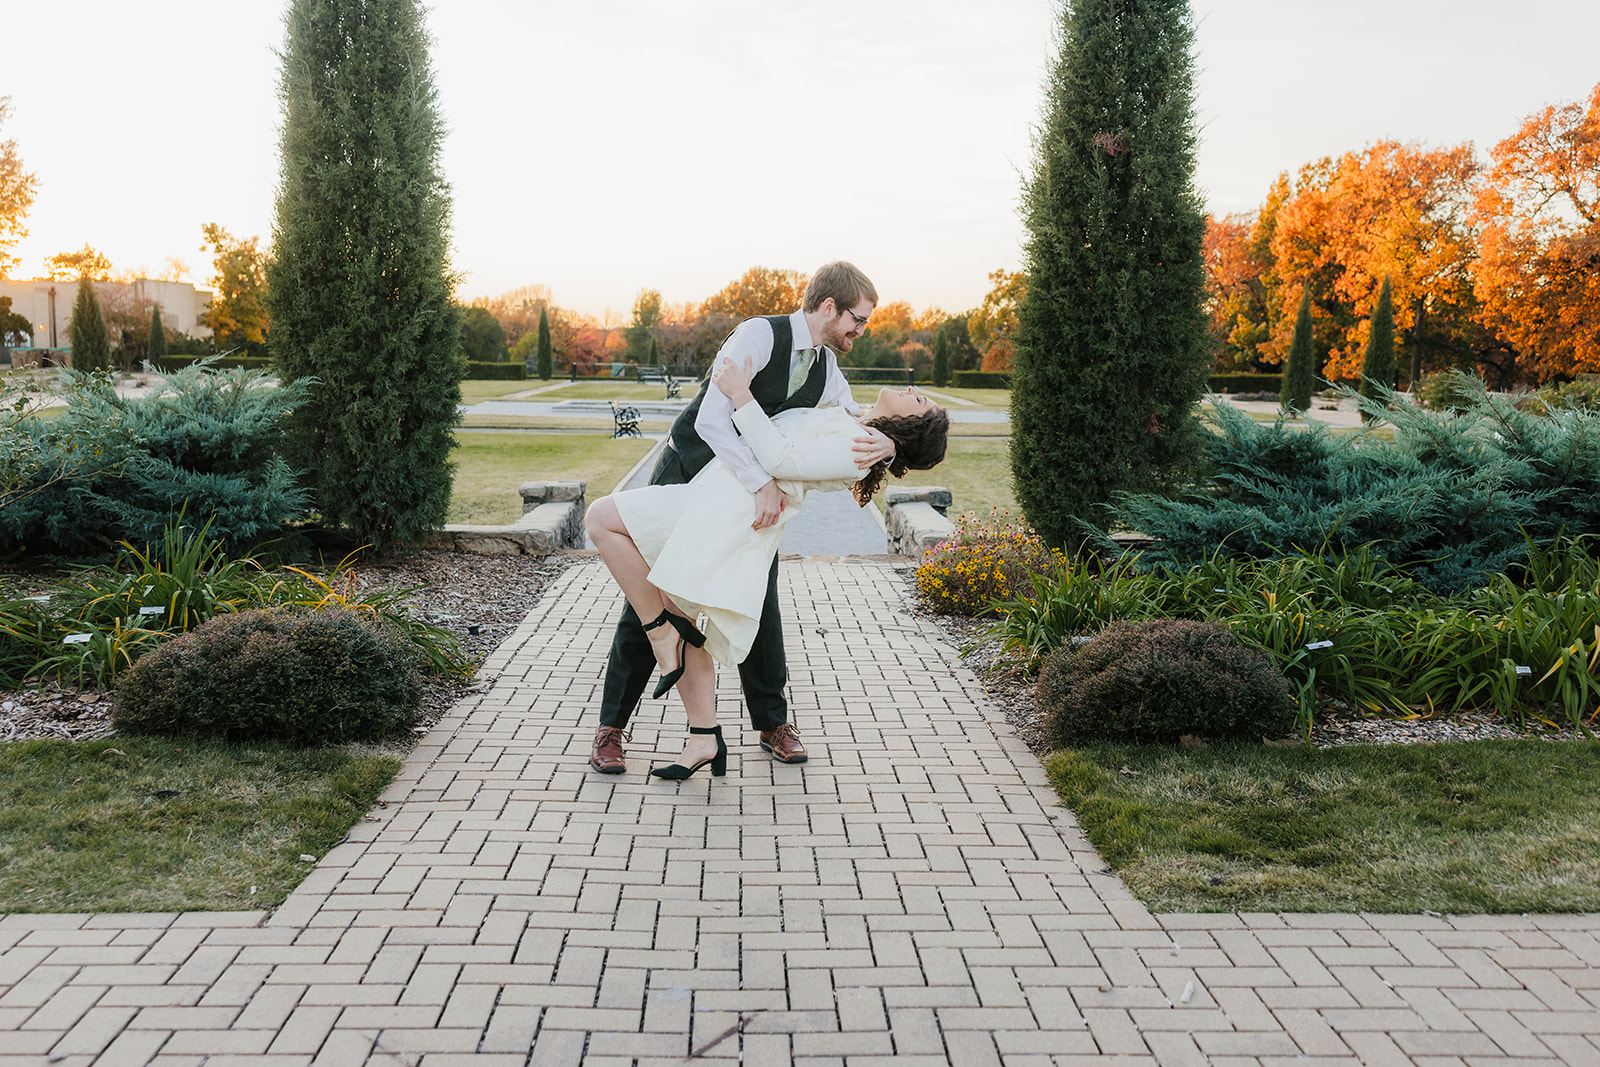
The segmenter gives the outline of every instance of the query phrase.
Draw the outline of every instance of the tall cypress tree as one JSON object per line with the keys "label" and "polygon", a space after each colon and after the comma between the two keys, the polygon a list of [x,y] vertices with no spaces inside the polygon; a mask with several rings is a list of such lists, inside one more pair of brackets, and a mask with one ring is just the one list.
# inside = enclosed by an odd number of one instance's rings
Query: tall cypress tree
{"label": "tall cypress tree", "polygon": [[539,322],[537,348],[537,377],[542,380],[548,380],[552,377],[553,369],[553,363],[550,328],[548,320],[547,309],[542,307]]}
{"label": "tall cypress tree", "polygon": [[157,361],[168,354],[168,346],[164,328],[162,323],[159,304],[152,304],[152,317],[147,347],[146,362],[154,369]]}
{"label": "tall cypress tree", "polygon": [[1053,545],[1074,545],[1082,541],[1081,521],[1104,528],[1114,493],[1160,490],[1187,470],[1200,451],[1195,409],[1207,386],[1208,354],[1205,331],[1201,245],[1206,220],[1193,180],[1196,142],[1190,51],[1193,37],[1186,0],[1077,0],[1065,7],[1059,55],[1050,74],[1032,174],[1024,190],[1026,296],[1019,310],[1012,392],[1012,463],[1017,498],[1031,524]]}
{"label": "tall cypress tree", "polygon": [[650,342],[648,361],[648,365],[653,366],[659,366],[660,364],[658,345],[656,338],[652,336]]}
{"label": "tall cypress tree", "polygon": [[71,365],[74,370],[87,371],[108,369],[110,365],[110,343],[108,330],[94,284],[88,274],[79,277],[69,328],[71,348]]}
{"label": "tall cypress tree", "polygon": [[1369,323],[1369,335],[1364,355],[1360,393],[1364,397],[1373,397],[1378,391],[1378,386],[1392,390],[1396,386],[1397,368],[1395,353],[1395,333],[1390,279],[1386,275]]}
{"label": "tall cypress tree", "polygon": [[933,342],[933,359],[931,373],[933,384],[940,387],[947,385],[950,378],[950,366],[949,347],[945,326],[941,325],[935,334]]}
{"label": "tall cypress tree", "polygon": [[1313,334],[1309,288],[1304,288],[1294,328],[1280,395],[1282,407],[1292,411],[1303,412],[1310,409],[1316,378],[1316,358]]}
{"label": "tall cypress tree", "polygon": [[345,527],[383,552],[415,543],[444,522],[451,494],[453,427],[457,422],[462,364],[457,354],[460,312],[450,301],[455,277],[447,262],[450,199],[439,161],[443,131],[421,9],[416,0],[294,0],[289,7],[280,91],[282,105],[281,170],[274,228],[274,258],[268,272],[272,354],[285,381],[315,377],[309,400],[294,412],[289,444],[290,461],[303,468],[325,522]]}

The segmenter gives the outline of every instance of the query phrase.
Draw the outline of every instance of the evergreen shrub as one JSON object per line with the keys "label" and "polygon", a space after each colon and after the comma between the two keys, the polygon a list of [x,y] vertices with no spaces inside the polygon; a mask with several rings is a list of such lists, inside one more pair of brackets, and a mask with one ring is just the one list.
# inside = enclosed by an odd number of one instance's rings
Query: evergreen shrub
{"label": "evergreen shrub", "polygon": [[1394,390],[1396,384],[1397,368],[1395,353],[1395,330],[1390,279],[1386,276],[1382,284],[1377,302],[1369,321],[1369,334],[1364,356],[1361,377],[1357,387],[1362,396],[1370,398],[1376,395],[1378,389]]}
{"label": "evergreen shrub", "polygon": [[550,380],[553,372],[553,357],[550,330],[547,311],[547,307],[541,307],[535,360],[537,377],[542,380]]}
{"label": "evergreen shrub", "polygon": [[1281,401],[1284,409],[1301,412],[1309,410],[1315,389],[1319,361],[1316,354],[1310,292],[1307,287],[1302,293],[1285,368],[1281,393]]}
{"label": "evergreen shrub", "polygon": [[159,304],[153,304],[151,322],[146,349],[146,356],[149,361],[156,363],[168,353],[168,344],[165,330],[161,320]]}
{"label": "evergreen shrub", "polygon": [[1541,390],[1527,399],[1525,409],[1535,413],[1544,414],[1570,409],[1595,412],[1600,410],[1600,375],[1582,375],[1576,380]]}
{"label": "evergreen shrub", "polygon": [[472,380],[523,380],[527,378],[526,363],[469,361],[464,364],[466,368],[465,379]]}
{"label": "evergreen shrub", "polygon": [[72,369],[82,372],[109,369],[111,352],[109,333],[95,287],[86,274],[79,277],[69,328]]}
{"label": "evergreen shrub", "polygon": [[1477,587],[1526,557],[1528,544],[1547,544],[1563,533],[1576,538],[1600,533],[1600,412],[1570,411],[1544,418],[1518,409],[1511,400],[1487,394],[1480,381],[1455,373],[1450,379],[1472,399],[1453,415],[1414,408],[1385,389],[1361,406],[1393,426],[1393,444],[1362,434],[1336,434],[1317,424],[1295,430],[1282,421],[1261,424],[1225,402],[1217,404],[1212,418],[1218,432],[1207,436],[1210,475],[1177,500],[1145,493],[1118,498],[1117,521],[1158,541],[1144,556],[1145,564],[1187,568],[1217,554],[1273,559],[1304,549],[1346,555],[1367,544],[1378,559],[1400,566],[1435,593],[1452,594]]}
{"label": "evergreen shrub", "polygon": [[149,653],[122,676],[112,722],[126,732],[194,735],[236,740],[277,740],[300,745],[332,744],[385,738],[413,722],[421,701],[421,653],[392,627],[355,611],[332,608],[312,611],[255,610],[217,617]]}
{"label": "evergreen shrub", "polygon": [[1002,373],[971,370],[954,371],[952,385],[957,388],[1010,389],[1012,376],[1010,373]]}
{"label": "evergreen shrub", "polygon": [[323,521],[384,553],[420,543],[444,525],[452,492],[454,434],[461,400],[460,311],[451,298],[458,277],[449,264],[450,191],[440,160],[444,133],[423,10],[418,0],[292,0],[286,7],[281,83],[280,162],[267,293],[271,351],[282,381],[309,381],[309,394],[288,419],[284,455],[300,469]]}
{"label": "evergreen shrub", "polygon": [[916,585],[925,605],[935,613],[966,616],[988,615],[998,603],[1013,600],[1031,593],[1034,575],[1047,574],[1066,562],[1057,549],[1052,551],[1024,521],[1012,521],[1008,512],[996,507],[986,519],[969,512],[961,514],[956,520],[956,538],[941,542],[929,551],[915,573]]}
{"label": "evergreen shrub", "polygon": [[1047,721],[1050,740],[1057,747],[1095,743],[1174,743],[1187,734],[1209,739],[1283,737],[1294,728],[1297,709],[1285,681],[1265,654],[1242,644],[1219,624],[1188,620],[1160,619],[1139,622],[1115,622],[1082,647],[1066,646],[1044,660],[1037,685],[1036,702]]}
{"label": "evergreen shrub", "polygon": [[1023,190],[1025,295],[1017,308],[1012,374],[1010,458],[1018,504],[1049,545],[1081,546],[1088,528],[1106,529],[1110,503],[1119,491],[1168,491],[1190,481],[1201,447],[1196,402],[1205,394],[1211,361],[1202,248],[1207,216],[1195,185],[1194,30],[1187,0],[1077,0],[1059,7],[1058,55],[1046,77],[1033,163]]}
{"label": "evergreen shrub", "polygon": [[951,370],[950,366],[949,345],[946,333],[946,327],[942,324],[935,334],[933,345],[933,359],[931,373],[932,382],[937,387],[943,387],[949,383]]}
{"label": "evergreen shrub", "polygon": [[[162,376],[161,389],[141,398],[119,396],[108,381],[62,371],[70,386],[67,412],[54,420],[29,420],[18,427],[45,454],[68,448],[94,457],[73,480],[58,482],[0,510],[0,546],[49,546],[69,552],[110,548],[119,542],[153,543],[181,513],[200,523],[209,522],[209,536],[230,546],[273,535],[306,510],[306,494],[296,484],[296,474],[278,454],[280,421],[305,396],[305,382],[265,388],[265,371],[255,370],[212,371],[208,365],[196,365]],[[37,477],[47,478],[53,465],[46,463]]]}

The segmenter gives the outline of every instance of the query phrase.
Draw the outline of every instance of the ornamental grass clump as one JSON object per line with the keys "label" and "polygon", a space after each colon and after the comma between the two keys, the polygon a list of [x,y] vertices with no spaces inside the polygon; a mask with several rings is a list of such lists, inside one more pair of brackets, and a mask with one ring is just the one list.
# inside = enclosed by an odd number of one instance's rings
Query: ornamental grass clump
{"label": "ornamental grass clump", "polygon": [[1059,747],[1096,743],[1172,743],[1189,734],[1208,739],[1282,737],[1295,727],[1297,708],[1284,679],[1264,653],[1244,645],[1219,624],[1189,620],[1161,619],[1140,622],[1115,622],[1082,647],[1066,646],[1044,659],[1035,695],[1040,711],[1045,715],[1051,744]]}
{"label": "ornamental grass clump", "polygon": [[393,626],[363,613],[338,607],[307,611],[254,610],[219,616],[147,654],[122,676],[113,718],[116,728],[129,732],[197,735],[236,741],[278,740],[304,746],[384,738],[411,724],[420,705],[424,655]]}
{"label": "ornamental grass clump", "polygon": [[976,616],[990,614],[998,603],[1029,597],[1033,590],[1033,576],[1050,573],[1067,562],[1059,550],[1049,548],[1024,520],[1013,521],[1005,509],[993,508],[988,518],[981,519],[971,512],[958,516],[956,537],[933,547],[916,571],[916,584],[926,608],[940,614]]}

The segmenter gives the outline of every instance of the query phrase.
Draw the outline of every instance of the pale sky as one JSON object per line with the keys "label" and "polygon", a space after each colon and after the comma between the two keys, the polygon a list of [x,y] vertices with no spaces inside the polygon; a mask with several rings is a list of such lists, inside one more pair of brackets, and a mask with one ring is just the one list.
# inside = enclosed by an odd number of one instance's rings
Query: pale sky
{"label": "pale sky", "polygon": [[[442,163],[454,190],[453,258],[463,300],[540,283],[561,307],[626,315],[641,287],[659,289],[670,304],[703,300],[754,265],[808,272],[831,258],[849,258],[873,277],[883,299],[960,312],[980,303],[992,269],[1018,269],[1023,235],[1016,208],[1060,10],[1052,0],[447,0],[431,8],[435,74],[449,134]],[[199,243],[205,222],[270,241],[277,168],[277,77],[284,5],[278,0],[80,0],[72,5],[18,4],[5,17],[10,50],[0,80],[14,112],[1,131],[41,180],[17,277],[35,276],[48,255],[93,244],[119,268],[159,272],[177,255],[203,285],[212,271]],[[1254,209],[1278,172],[1388,138],[1439,146],[1473,140],[1481,155],[1543,105],[1585,99],[1599,78],[1600,2],[1578,0],[1192,0],[1197,26],[1197,113],[1202,133],[1196,182],[1215,213]]]}

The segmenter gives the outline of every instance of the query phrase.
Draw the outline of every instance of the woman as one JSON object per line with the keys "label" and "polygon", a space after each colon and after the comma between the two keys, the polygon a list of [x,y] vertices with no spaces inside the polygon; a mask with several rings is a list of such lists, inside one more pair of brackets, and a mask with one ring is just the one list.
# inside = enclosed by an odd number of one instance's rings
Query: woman
{"label": "woman", "polygon": [[[658,777],[680,781],[709,763],[714,776],[725,774],[726,748],[715,720],[715,663],[738,664],[748,653],[758,627],[768,572],[785,523],[798,509],[807,491],[849,488],[864,507],[889,472],[900,478],[908,469],[930,469],[944,458],[949,415],[913,388],[881,391],[876,404],[857,420],[839,408],[797,408],[769,419],[750,395],[750,364],[723,362],[711,380],[734,404],[733,422],[786,499],[778,524],[754,530],[754,497],[722,463],[713,461],[688,484],[651,486],[603,497],[588,510],[586,531],[644,625],[662,674],[655,698],[675,685],[687,711],[691,735],[677,764],[651,770]],[[896,455],[864,471],[857,467],[853,447],[864,423],[895,441]]]}

